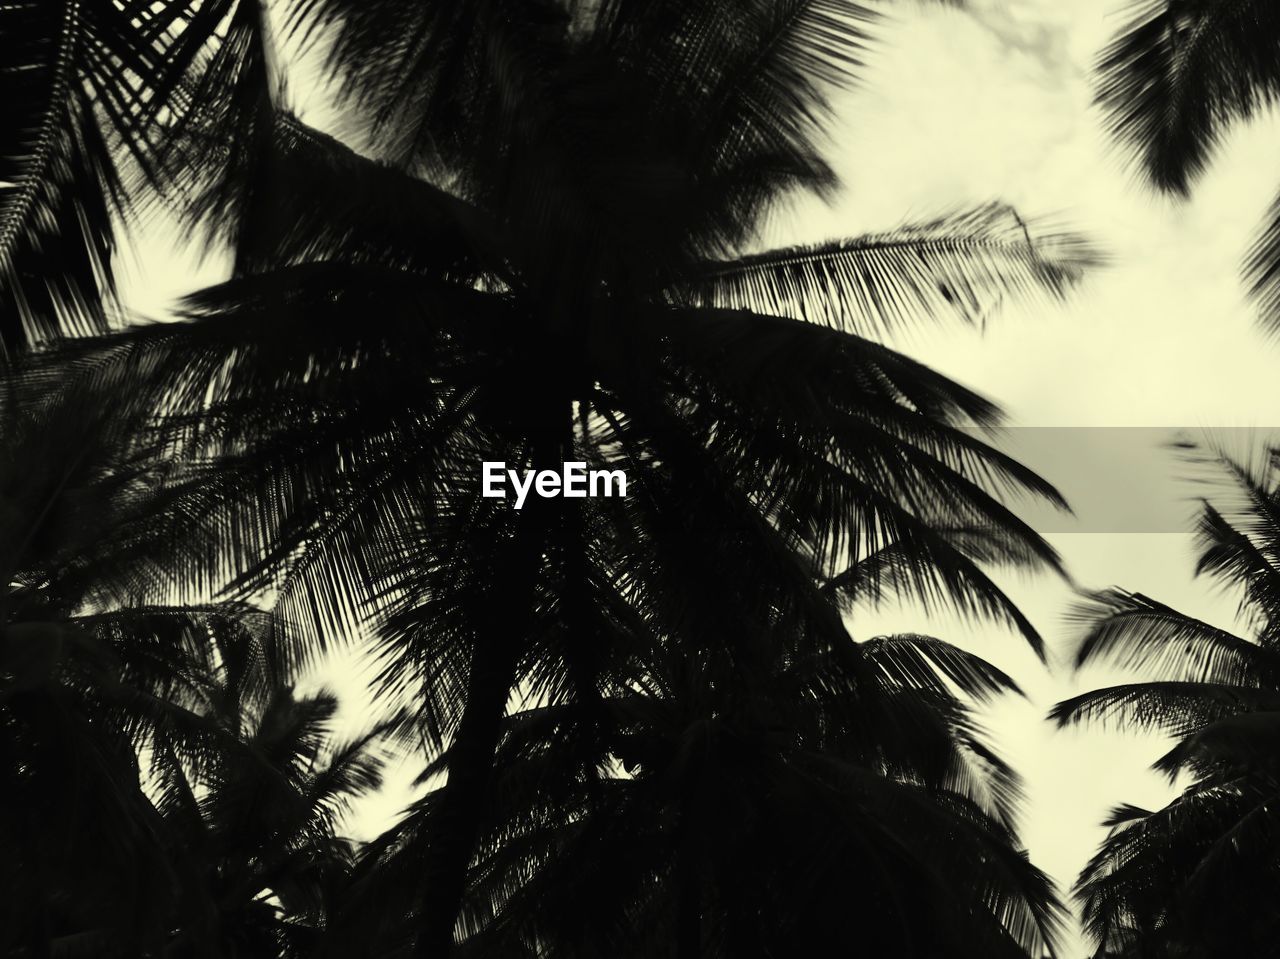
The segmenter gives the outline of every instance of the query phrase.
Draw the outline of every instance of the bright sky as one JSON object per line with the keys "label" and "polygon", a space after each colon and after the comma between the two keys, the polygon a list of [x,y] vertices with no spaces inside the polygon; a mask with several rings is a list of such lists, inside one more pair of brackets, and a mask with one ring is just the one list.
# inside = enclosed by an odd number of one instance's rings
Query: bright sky
{"label": "bright sky", "polygon": [[[1190,613],[1230,627],[1235,602],[1192,580],[1191,540],[1184,534],[1188,489],[1173,482],[1179,463],[1159,446],[1171,432],[1109,427],[1172,427],[1195,434],[1207,428],[1280,426],[1280,392],[1274,389],[1280,345],[1261,336],[1242,297],[1237,265],[1280,181],[1280,123],[1273,118],[1235,133],[1190,203],[1178,204],[1145,193],[1110,148],[1091,100],[1090,68],[1097,52],[1123,20],[1123,0],[969,0],[967,13],[943,4],[897,2],[861,88],[842,99],[831,151],[848,187],[833,206],[807,202],[778,217],[771,231],[782,245],[858,234],[996,199],[1011,203],[1026,217],[1047,216],[1086,232],[1114,257],[1065,307],[1003,312],[984,332],[954,327],[918,328],[893,344],[1002,403],[1014,427],[1072,427],[1011,431],[1010,447],[1064,491],[1079,518],[1042,525],[1078,583],[1091,589],[1114,584],[1151,594]],[[909,611],[879,611],[850,623],[859,638],[898,629],[932,633],[980,652],[1014,675],[1030,696],[994,709],[989,721],[997,742],[1026,777],[1029,801],[1023,830],[1034,860],[1068,888],[1102,834],[1096,824],[1115,803],[1160,804],[1168,789],[1143,769],[1161,752],[1161,743],[1111,731],[1055,732],[1041,717],[1060,698],[1123,679],[1094,670],[1077,677],[1059,663],[1047,672],[1015,638],[991,629],[940,620],[925,622]],[[217,264],[197,270],[161,241],[139,250],[125,293],[143,311],[159,316],[176,295],[217,278]],[[1074,596],[1066,584],[1042,579],[1008,586],[1060,659],[1071,646],[1072,630],[1063,620]],[[375,831],[404,795],[403,775],[359,824]],[[349,690],[355,680],[346,663],[325,678]],[[1075,941],[1064,959],[1086,956],[1084,943]]]}
{"label": "bright sky", "polygon": [[[1011,447],[1065,492],[1078,519],[1042,527],[1079,584],[1089,589],[1122,584],[1224,626],[1232,626],[1236,601],[1193,579],[1187,487],[1172,480],[1186,468],[1160,446],[1173,432],[1109,427],[1177,427],[1194,436],[1212,427],[1280,426],[1280,344],[1262,337],[1242,296],[1238,265],[1280,183],[1280,123],[1273,117],[1234,134],[1188,204],[1153,197],[1129,174],[1104,134],[1101,115],[1091,104],[1091,66],[1098,51],[1124,21],[1124,0],[967,0],[967,12],[939,4],[894,4],[895,18],[861,88],[842,105],[834,149],[848,190],[834,206],[807,205],[778,224],[792,242],[859,233],[994,199],[1010,202],[1025,216],[1047,216],[1085,231],[1114,257],[1066,307],[1004,312],[983,334],[962,328],[919,329],[894,344],[1002,403],[1013,427],[1085,427],[1011,430]],[[1068,888],[1104,832],[1096,824],[1113,804],[1161,805],[1170,793],[1145,767],[1161,753],[1163,743],[1110,731],[1057,732],[1039,718],[1058,699],[1127,678],[1095,668],[1077,677],[1061,665],[1049,674],[1012,637],[965,625],[933,621],[927,629],[997,661],[1022,683],[1031,701],[1002,704],[989,719],[995,738],[1026,779],[1029,800],[1023,831],[1034,861]],[[1060,657],[1072,646],[1073,629],[1063,618],[1074,597],[1067,585],[1041,581],[1010,584],[1009,590]],[[857,635],[921,626],[917,617],[903,612],[851,625]],[[1089,954],[1077,938],[1065,959]]]}

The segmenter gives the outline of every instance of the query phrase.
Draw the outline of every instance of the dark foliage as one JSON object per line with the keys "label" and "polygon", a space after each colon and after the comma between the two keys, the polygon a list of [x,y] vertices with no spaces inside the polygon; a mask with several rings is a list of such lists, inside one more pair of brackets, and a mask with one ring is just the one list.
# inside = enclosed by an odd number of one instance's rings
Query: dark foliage
{"label": "dark foliage", "polygon": [[[178,147],[203,134],[203,147],[235,153],[228,136],[243,137],[247,123],[241,103],[250,90],[267,91],[258,3],[236,0],[119,0],[20,0],[0,8],[0,59],[5,65],[0,111],[0,342],[10,352],[65,334],[101,333],[111,324],[114,289],[111,260],[122,224],[157,190],[168,195],[185,186],[193,171],[225,168]],[[223,95],[234,86],[236,101]]]}
{"label": "dark foliage", "polygon": [[[1007,677],[975,657],[927,637],[896,635],[858,644],[835,631],[802,640],[760,637],[755,659],[663,652],[590,705],[530,699],[506,719],[477,853],[470,866],[459,956],[761,956],[834,950],[914,956],[1037,956],[1055,940],[1060,918],[1050,883],[1015,849],[1014,807],[1020,794],[1016,778],[985,743],[965,704],[1016,689]],[[375,942],[391,956],[413,937],[415,887],[422,882],[421,847],[435,829],[442,793],[437,789],[418,802],[404,822],[369,847],[336,935],[340,952],[351,935]],[[751,623],[729,611],[720,628],[750,631]],[[428,777],[450,764],[447,752]],[[584,736],[584,716],[595,720]]]}
{"label": "dark foliage", "polygon": [[[165,538],[161,460],[134,440],[147,432],[80,391],[68,391],[40,405],[15,403],[11,392],[0,404],[0,488],[6,580],[0,641],[0,834],[6,854],[0,872],[0,948],[5,956],[82,955],[104,956],[303,955],[297,938],[323,920],[323,894],[344,876],[351,854],[334,833],[343,802],[377,784],[378,764],[371,737],[332,751],[324,730],[335,704],[326,698],[294,700],[281,667],[282,624],[266,612],[235,604],[167,606],[146,602],[140,587],[156,583],[148,555]],[[281,922],[263,894],[288,903],[289,921]]]}
{"label": "dark foliage", "polygon": [[[88,398],[108,451],[155,473],[124,517],[94,542],[91,613],[177,603],[208,636],[159,644],[195,686],[163,690],[148,726],[115,736],[160,855],[181,861],[173,909],[149,928],[142,954],[247,955],[368,954],[376,932],[390,949],[423,956],[550,948],[589,956],[622,939],[687,956],[818,948],[820,930],[865,934],[901,955],[1021,955],[1053,944],[1053,892],[1015,849],[1013,776],[983,742],[952,686],[981,697],[1009,686],[990,666],[934,641],[907,637],[854,646],[840,614],[890,592],[1014,626],[1039,651],[1037,632],[988,577],[991,565],[1057,570],[1057,556],[1009,507],[1018,495],[1065,505],[1050,485],[964,428],[998,423],[990,401],[867,337],[918,317],[982,321],[1001,301],[1061,296],[1099,257],[1075,236],[1043,236],[999,204],[878,235],[765,253],[749,252],[765,213],[795,190],[833,191],[836,177],[817,149],[833,89],[852,83],[872,40],[870,11],[846,0],[729,3],[297,0],[280,23],[321,50],[364,153],[306,126],[284,109],[267,16],[257,3],[194,2],[119,7],[121,35],[85,46],[114,52],[141,34],[147,48],[94,87],[95,59],[58,61],[106,146],[99,179],[128,181],[131,207],[157,196],[207,239],[234,251],[233,276],[188,298],[177,321],[73,339],[23,360],[8,377],[23,409]],[[335,932],[327,933],[351,858],[314,780],[337,776],[341,794],[374,786],[376,762],[322,745],[332,703],[294,698],[288,684],[330,646],[369,636],[383,693],[446,782],[366,855]],[[628,472],[626,498],[511,501],[479,496],[481,462],[539,470],[572,461]],[[27,193],[46,186],[39,146],[9,147]],[[600,907],[572,921],[570,903],[594,875]],[[759,847],[759,862],[726,847],[734,823]],[[65,49],[81,50],[79,7],[70,5]],[[838,862],[856,854],[882,865],[850,877]],[[65,310],[39,309],[43,334],[59,330]],[[673,876],[676,900],[636,892]],[[23,204],[0,208],[0,225],[28,223]],[[110,250],[109,222],[95,222],[99,260]],[[936,914],[936,927],[911,928],[908,909]],[[686,878],[714,863],[714,888]],[[960,901],[943,890],[977,872]],[[510,714],[513,695],[537,705]]]}

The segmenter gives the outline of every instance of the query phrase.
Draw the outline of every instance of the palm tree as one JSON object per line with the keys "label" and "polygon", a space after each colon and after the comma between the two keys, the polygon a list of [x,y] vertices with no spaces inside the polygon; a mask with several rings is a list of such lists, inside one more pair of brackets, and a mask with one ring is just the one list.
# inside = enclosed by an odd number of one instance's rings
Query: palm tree
{"label": "palm tree", "polygon": [[1220,497],[1205,502],[1197,530],[1200,557],[1197,568],[1239,595],[1246,632],[1239,634],[1205,623],[1144,595],[1112,590],[1095,596],[1086,611],[1090,628],[1077,656],[1080,664],[1101,661],[1156,669],[1160,679],[1099,689],[1060,703],[1051,714],[1061,724],[1110,719],[1175,736],[1178,742],[1155,766],[1184,787],[1176,798],[1159,810],[1120,805],[1106,822],[1112,832],[1081,875],[1079,886],[1089,930],[1099,943],[1099,955],[1204,957],[1226,955],[1257,957],[1273,955],[1277,925],[1271,903],[1280,890],[1275,803],[1280,791],[1276,763],[1280,710],[1280,618],[1280,463],[1274,450],[1260,467],[1218,453],[1212,457],[1230,485]]}
{"label": "palm tree", "polygon": [[[1134,153],[1144,177],[1158,190],[1181,197],[1189,195],[1196,179],[1207,169],[1215,151],[1233,123],[1248,120],[1266,108],[1280,92],[1280,14],[1265,0],[1220,3],[1207,0],[1146,0],[1134,6],[1134,14],[1099,59],[1098,99],[1107,113],[1112,134]],[[1263,228],[1244,262],[1244,276],[1264,322],[1273,332],[1280,324],[1280,204],[1278,200],[1267,213]]]}
{"label": "palm tree", "polygon": [[[726,402],[722,426],[671,416],[671,429],[642,433],[638,427],[591,425],[560,458],[616,466],[608,452],[623,446],[636,493],[625,501],[537,501],[519,512],[478,498],[464,465],[492,457],[518,461],[513,454],[468,451],[487,434],[469,421],[437,449],[410,446],[413,436],[433,439],[440,418],[416,409],[415,429],[368,438],[377,458],[311,475],[305,486],[322,505],[284,501],[277,515],[315,518],[275,553],[302,555],[280,582],[282,600],[304,610],[326,581],[346,590],[367,583],[394,595],[381,636],[390,681],[408,692],[433,742],[453,741],[449,783],[468,816],[479,807],[483,784],[461,793],[459,756],[468,711],[487,721],[471,759],[487,779],[502,709],[511,688],[534,682],[556,695],[591,700],[611,661],[693,617],[715,618],[714,596],[739,606],[757,626],[819,615],[843,636],[838,619],[805,591],[830,563],[831,539],[873,553],[878,586],[961,601],[977,612],[1003,616],[1035,633],[987,579],[974,557],[1052,563],[1052,554],[961,469],[978,462],[1017,482],[1036,483],[1026,472],[942,424],[921,430],[928,421],[875,389],[849,411],[844,465],[820,458],[820,437],[777,409],[774,433],[729,432],[728,416],[746,417]],[[199,485],[183,516],[242,515],[280,486],[253,487],[257,474],[220,472],[218,486]],[[299,446],[333,441],[315,427],[268,446],[291,456]],[[776,450],[794,457],[793,474],[758,465]],[[644,597],[658,623],[638,624],[625,608]],[[918,395],[939,381],[910,363],[919,380],[905,383]],[[446,487],[428,471],[438,464],[454,465],[455,486]],[[842,510],[843,529],[823,530],[827,503]],[[731,593],[708,582],[712,570],[728,574],[739,586]],[[272,485],[298,468],[287,461],[263,472]],[[414,392],[382,375],[382,386],[407,399]],[[246,467],[262,467],[258,446],[243,454]],[[769,393],[761,390],[752,406],[769,413]],[[336,416],[359,416],[361,408],[345,402]],[[1000,531],[979,547],[978,530],[991,527]],[[939,527],[941,516],[964,527],[956,533]],[[781,387],[794,390],[790,371],[780,372]],[[460,829],[441,825],[438,835],[456,838]],[[884,492],[895,488],[919,513]],[[329,555],[313,546],[337,544]],[[858,417],[860,405],[876,418]]]}
{"label": "palm tree", "polygon": [[[433,753],[449,744],[449,779],[421,867],[430,881],[417,953],[448,954],[511,690],[532,684],[559,700],[596,701],[637,649],[715,617],[713,568],[756,623],[786,633],[806,616],[839,627],[809,587],[873,556],[881,585],[1013,622],[1037,645],[1035,632],[986,576],[983,562],[1054,567],[1054,553],[1002,503],[1007,491],[1059,500],[1047,484],[956,426],[996,422],[990,402],[861,335],[925,313],[978,318],[1006,294],[1062,294],[1096,256],[1072,237],[1036,238],[1018,214],[999,205],[882,235],[763,253],[747,253],[767,207],[793,190],[831,191],[835,178],[815,146],[832,86],[849,81],[868,42],[868,11],[850,2],[654,3],[361,3],[307,1],[294,4],[292,24],[328,44],[329,67],[370,123],[368,159],[275,108],[260,22],[238,3],[211,57],[182,72],[181,123],[162,124],[154,180],[171,202],[235,246],[236,277],[189,299],[187,321],[76,343],[47,362],[87,359],[76,375],[127,377],[139,406],[162,409],[173,444],[173,534],[161,561],[196,592],[272,593],[291,619],[309,622],[315,642],[375,624],[389,690],[412,704]],[[627,500],[533,500],[522,509],[478,495],[480,462],[536,469],[573,461],[630,471]]]}
{"label": "palm tree", "polygon": [[[759,658],[716,656],[716,645],[672,642],[601,698],[595,735],[584,736],[583,704],[534,702],[507,716],[497,756],[495,784],[468,882],[460,956],[764,956],[836,951],[907,956],[1038,956],[1054,946],[1060,916],[1050,882],[1017,851],[1013,820],[1019,795],[1017,778],[986,745],[967,704],[1018,689],[1009,678],[980,659],[932,638],[911,635],[882,637],[857,645],[837,631],[783,636],[754,648]],[[407,819],[369,846],[346,919],[356,935],[390,955],[412,938],[422,845],[434,835],[443,792],[438,788],[416,804]],[[751,636],[752,620],[726,608],[719,628]],[[335,956],[348,948],[340,921]],[[425,778],[449,765],[447,752]]]}
{"label": "palm tree", "polygon": [[[0,828],[4,843],[0,953],[6,956],[81,955],[113,956],[238,954],[224,949],[211,954],[209,913],[230,942],[249,936],[247,912],[268,908],[250,899],[267,888],[282,903],[280,928],[296,939],[302,919],[315,917],[317,884],[346,864],[351,852],[334,838],[335,817],[354,794],[377,786],[379,730],[344,747],[321,735],[335,705],[330,697],[294,701],[270,663],[284,659],[280,624],[268,614],[233,604],[168,606],[153,599],[169,590],[155,566],[173,505],[161,482],[164,467],[137,421],[102,403],[103,392],[64,387],[43,390],[41,403],[26,402],[27,385],[11,370],[0,403],[0,534],[6,582],[0,631]],[[240,955],[299,955],[255,946]]]}
{"label": "palm tree", "polygon": [[328,920],[345,892],[358,845],[339,832],[355,801],[379,788],[394,718],[352,738],[340,739],[335,727],[337,700],[328,692],[299,697],[286,679],[278,625],[259,615],[258,628],[230,634],[212,633],[203,648],[202,679],[186,707],[200,727],[210,729],[198,751],[161,736],[151,744],[149,793],[159,812],[169,857],[178,865],[184,919],[170,934],[164,955],[235,957],[309,957],[317,954]]}

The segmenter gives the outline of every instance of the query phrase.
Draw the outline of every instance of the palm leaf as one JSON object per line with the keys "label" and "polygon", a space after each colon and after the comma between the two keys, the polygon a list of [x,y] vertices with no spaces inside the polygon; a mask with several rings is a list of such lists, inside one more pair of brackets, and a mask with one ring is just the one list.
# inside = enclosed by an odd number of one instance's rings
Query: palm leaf
{"label": "palm leaf", "polygon": [[257,273],[304,262],[366,262],[393,269],[408,269],[470,285],[487,268],[501,268],[502,260],[496,249],[495,229],[478,210],[422,180],[358,154],[334,138],[306,126],[288,113],[276,112],[272,134],[239,211],[244,220],[237,251],[240,269]]}
{"label": "palm leaf", "polygon": [[1094,594],[1077,608],[1075,616],[1088,625],[1076,657],[1077,666],[1103,659],[1121,667],[1145,666],[1192,681],[1251,686],[1274,682],[1278,663],[1275,654],[1233,634],[1193,618],[1141,594],[1115,589]]}
{"label": "palm leaf", "polygon": [[1273,335],[1280,330],[1280,196],[1271,203],[1263,218],[1262,226],[1249,249],[1242,265],[1242,273],[1249,295],[1257,309],[1264,328]]}
{"label": "palm leaf", "polygon": [[244,211],[261,185],[257,179],[273,147],[276,130],[276,100],[282,96],[281,80],[272,76],[269,60],[265,5],[257,0],[218,0],[201,13],[201,21],[211,29],[206,43],[198,50],[183,78],[183,109],[163,145],[157,177],[165,195],[176,207],[187,227],[202,229],[207,247],[222,241],[237,249],[246,238]]}
{"label": "palm leaf", "polygon": [[1196,177],[1203,172],[1231,122],[1253,116],[1280,93],[1280,63],[1274,53],[1280,38],[1280,13],[1269,3],[1238,0],[1205,3],[1198,0],[1141,0],[1133,5],[1132,17],[1099,59],[1098,98],[1106,112],[1111,132],[1135,153],[1145,176],[1156,188],[1185,196]]}
{"label": "palm leaf", "polygon": [[11,352],[64,333],[83,334],[106,330],[106,310],[112,291],[108,266],[114,240],[110,217],[117,186],[111,155],[96,125],[93,108],[78,69],[87,40],[79,4],[33,2],[9,4],[0,12],[0,58],[12,68],[0,115],[0,197],[0,343]]}
{"label": "palm leaf", "polygon": [[927,636],[901,634],[874,638],[862,644],[861,649],[891,682],[917,689],[939,689],[939,679],[944,678],[954,684],[965,695],[981,703],[1006,692],[1023,693],[1012,678],[981,658],[943,641]]}
{"label": "palm leaf", "polygon": [[1081,722],[1114,720],[1123,725],[1132,725],[1181,737],[1196,732],[1219,719],[1240,713],[1280,706],[1280,692],[1211,682],[1153,682],[1115,686],[1088,692],[1056,704],[1048,716],[1061,727]]}
{"label": "palm leaf", "polygon": [[[1242,610],[1248,613],[1255,624],[1262,625],[1275,621],[1280,612],[1280,568],[1277,564],[1271,540],[1253,535],[1243,525],[1230,522],[1211,504],[1205,503],[1196,531],[1200,554],[1196,569],[1197,574],[1207,572],[1228,588],[1243,587],[1244,595]],[[1266,641],[1264,628],[1260,640]]]}
{"label": "palm leaf", "polygon": [[1229,714],[1211,722],[1187,736],[1157,762],[1155,767],[1173,776],[1186,767],[1206,774],[1223,771],[1253,774],[1263,781],[1273,776],[1280,738],[1280,710],[1263,710]]}
{"label": "palm leaf", "polygon": [[256,5],[232,0],[165,0],[159,3],[131,0],[107,4],[24,0],[0,10],[0,58],[12,66],[0,125],[6,132],[0,144],[0,337],[11,351],[62,334],[98,333],[107,327],[114,291],[110,259],[116,240],[113,219],[142,198],[140,191],[122,189],[125,167],[143,174],[139,184],[157,185],[168,140],[198,103],[189,86],[205,49],[226,17],[241,17]]}
{"label": "palm leaf", "polygon": [[893,232],[757,254],[731,261],[706,263],[688,282],[678,286],[669,294],[679,301],[789,316],[873,337],[925,318],[955,318],[982,325],[1002,303],[1060,299],[1090,268],[1102,263],[1102,256],[1083,238],[1069,233],[1038,235],[1010,206],[992,204],[897,229]]}
{"label": "palm leaf", "polygon": [[1126,825],[1134,821],[1150,815],[1152,811],[1130,804],[1121,804],[1112,809],[1105,820],[1101,824],[1110,828]]}
{"label": "palm leaf", "polygon": [[830,96],[855,81],[871,39],[867,27],[875,18],[874,11],[852,0],[773,0],[765,3],[742,5],[729,3],[657,4],[652,11],[629,11],[624,4],[609,5],[617,20],[611,24],[615,37],[637,21],[651,29],[638,34],[648,40],[655,24],[659,31],[655,54],[638,61],[652,72],[653,97],[657,104],[690,123],[700,172],[720,183],[720,204],[758,216],[767,200],[794,186],[828,192],[836,178],[818,150],[821,125],[830,115]]}

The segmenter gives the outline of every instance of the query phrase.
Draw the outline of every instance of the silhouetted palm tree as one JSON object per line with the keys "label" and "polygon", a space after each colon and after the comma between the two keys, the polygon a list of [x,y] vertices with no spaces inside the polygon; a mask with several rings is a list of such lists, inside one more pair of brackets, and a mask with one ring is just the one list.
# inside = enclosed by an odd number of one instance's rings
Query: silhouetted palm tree
{"label": "silhouetted palm tree", "polygon": [[[1099,59],[1099,99],[1107,113],[1112,133],[1135,152],[1145,179],[1161,191],[1187,196],[1232,124],[1264,111],[1280,92],[1280,12],[1266,0],[1219,2],[1212,0],[1146,0],[1134,5],[1134,15]],[[1266,325],[1273,331],[1280,326],[1280,199],[1269,210],[1261,233],[1244,263],[1244,275]]]}
{"label": "silhouetted palm tree", "polygon": [[282,667],[278,625],[267,620],[256,630],[209,636],[196,693],[186,705],[201,727],[212,727],[196,752],[161,738],[149,750],[150,794],[160,813],[168,853],[178,865],[184,920],[171,933],[164,955],[237,957],[309,957],[317,954],[329,918],[344,894],[357,845],[338,832],[355,801],[380,787],[393,720],[357,736],[341,737],[335,727],[336,699],[329,693],[296,697]]}
{"label": "silhouetted palm tree", "polygon": [[1239,595],[1247,634],[1239,635],[1190,617],[1147,596],[1114,590],[1099,594],[1085,611],[1091,626],[1077,659],[1154,668],[1162,679],[1095,690],[1059,704],[1052,713],[1060,724],[1111,719],[1176,736],[1178,742],[1155,766],[1186,786],[1170,804],[1155,811],[1122,804],[1105,823],[1113,829],[1079,880],[1088,928],[1107,956],[1273,956],[1280,925],[1271,904],[1280,890],[1279,808],[1280,680],[1280,465],[1273,450],[1265,464],[1253,467],[1221,454],[1215,460],[1233,487],[1205,505],[1197,528],[1200,556],[1197,568]]}
{"label": "silhouetted palm tree", "polygon": [[[584,737],[581,703],[531,704],[508,716],[498,754],[494,789],[468,883],[460,956],[768,956],[835,951],[906,956],[1038,956],[1055,938],[1060,917],[1051,884],[1018,852],[1012,824],[1019,793],[1017,778],[984,743],[966,703],[1017,690],[1008,677],[978,658],[926,636],[892,636],[857,645],[835,633],[761,639],[754,656],[717,656],[709,643],[672,643],[609,691],[600,704],[599,736]],[[367,848],[364,872],[349,901],[352,933],[392,954],[412,937],[422,841],[435,833],[441,795],[438,789],[418,802],[406,820]],[[751,621],[728,607],[719,628],[750,637]],[[449,764],[447,752],[427,779]]]}
{"label": "silhouetted palm tree", "polygon": [[[336,443],[321,422],[300,431],[267,405],[262,416],[274,446],[247,446],[241,471],[218,473],[218,485],[198,484],[186,516],[222,515],[249,527],[248,543],[284,540],[268,557],[300,555],[280,583],[283,601],[303,611],[318,596],[340,612],[349,592],[389,593],[393,599],[380,637],[389,681],[405,691],[432,743],[454,742],[448,792],[458,797],[456,815],[476,821],[504,706],[511,688],[534,682],[555,699],[594,700],[599,683],[655,638],[693,647],[686,621],[714,621],[726,604],[738,607],[758,631],[814,619],[847,642],[835,609],[808,592],[849,550],[874,551],[880,579],[862,590],[891,586],[1009,619],[1037,638],[974,560],[1052,562],[1052,553],[965,472],[977,464],[1033,489],[1048,491],[1025,472],[935,417],[923,416],[872,383],[862,398],[850,387],[872,372],[942,412],[949,409],[946,382],[879,348],[796,323],[797,340],[815,329],[828,344],[849,348],[844,401],[830,414],[841,445],[834,449],[823,417],[806,424],[804,394],[820,370],[788,363],[756,378],[749,393],[724,363],[684,363],[685,374],[717,374],[725,395],[708,411],[676,405],[679,395],[651,408],[644,393],[615,400],[588,425],[571,426],[553,459],[626,466],[633,486],[626,500],[533,500],[521,511],[477,496],[475,464],[489,458],[525,465],[522,444],[468,416],[450,423],[452,410],[409,406],[423,375],[398,354],[371,360],[354,378],[372,380],[366,390],[339,389],[331,423],[357,443]],[[387,410],[392,421],[368,438],[356,432],[371,401]],[[445,818],[432,849],[467,835],[465,827]],[[305,519],[260,533],[248,522],[263,516]],[[450,389],[451,401],[480,405],[483,393]],[[743,638],[710,631],[702,635],[733,646]],[[628,405],[660,430],[627,420]],[[440,873],[425,860],[435,894]],[[498,393],[503,387],[500,379],[477,384]],[[821,365],[843,360],[832,348]],[[371,452],[362,461],[349,454],[352,448]],[[470,857],[470,840],[452,854]],[[976,530],[998,531],[980,543]]]}
{"label": "silhouetted palm tree", "polygon": [[[328,44],[329,68],[357,101],[374,162],[276,111],[256,6],[225,4],[226,37],[182,69],[177,123],[160,122],[152,177],[170,201],[234,246],[237,277],[190,299],[187,320],[77,345],[57,358],[88,357],[76,375],[126,377],[134,405],[160,409],[173,446],[171,538],[154,556],[193,592],[272,593],[292,619],[310,622],[315,643],[375,623],[388,687],[412,704],[430,750],[449,744],[449,777],[419,859],[426,882],[417,954],[448,954],[490,786],[505,706],[513,690],[531,685],[549,702],[582,704],[580,736],[599,736],[613,679],[674,642],[734,661],[743,637],[708,628],[732,604],[758,637],[823,634],[826,645],[848,642],[834,606],[813,585],[863,560],[876,575],[856,582],[861,593],[889,587],[1013,622],[1037,645],[1036,633],[985,575],[982,563],[1055,566],[1054,553],[1000,502],[1006,491],[1058,499],[1050,487],[957,426],[995,422],[991,403],[860,335],[927,313],[977,318],[1008,294],[1062,293],[1096,257],[1069,236],[1037,240],[1014,211],[996,206],[883,235],[760,254],[748,254],[767,208],[792,189],[831,190],[835,176],[815,148],[832,86],[848,81],[867,42],[867,10],[842,0],[790,0],[747,6],[712,2],[358,3],[303,0],[292,21]],[[481,461],[538,469],[575,461],[630,473],[626,500],[530,500],[522,510],[478,494]]]}
{"label": "silhouetted palm tree", "polygon": [[[293,701],[278,669],[281,628],[269,614],[232,604],[171,606],[158,601],[169,589],[153,563],[162,552],[173,502],[160,483],[165,468],[138,422],[101,403],[102,394],[73,388],[46,392],[40,404],[20,402],[23,383],[11,373],[0,402],[0,536],[6,581],[0,645],[0,825],[5,853],[0,873],[0,952],[7,956],[299,955],[300,923],[321,916],[320,883],[342,875],[351,851],[334,836],[335,820],[354,793],[377,787],[378,763],[372,735],[337,747],[324,734],[335,705],[330,697]],[[270,933],[274,950],[249,940]],[[275,906],[254,898],[271,893]]]}

